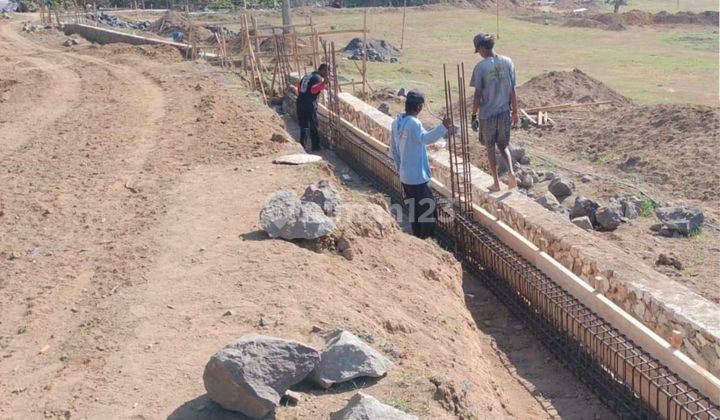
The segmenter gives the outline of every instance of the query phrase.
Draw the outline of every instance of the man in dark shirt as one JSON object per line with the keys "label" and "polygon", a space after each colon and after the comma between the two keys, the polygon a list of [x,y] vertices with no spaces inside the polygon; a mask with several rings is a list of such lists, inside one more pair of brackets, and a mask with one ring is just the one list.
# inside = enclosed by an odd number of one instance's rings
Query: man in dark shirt
{"label": "man in dark shirt", "polygon": [[326,86],[326,82],[329,72],[327,64],[322,63],[315,72],[306,74],[300,81],[297,86],[297,98],[296,103],[297,117],[301,130],[300,141],[307,151],[308,148],[306,144],[308,133],[311,140],[312,148],[315,151],[320,149],[320,140],[317,127],[318,123],[317,112],[317,98]]}

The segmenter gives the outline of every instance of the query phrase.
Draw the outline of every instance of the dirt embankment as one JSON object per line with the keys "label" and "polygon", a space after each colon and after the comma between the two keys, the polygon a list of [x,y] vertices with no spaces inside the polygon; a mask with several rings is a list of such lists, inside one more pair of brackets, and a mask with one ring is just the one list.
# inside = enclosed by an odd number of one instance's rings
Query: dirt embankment
{"label": "dirt embankment", "polygon": [[720,119],[717,108],[699,105],[647,105],[590,114],[582,120],[568,120],[567,131],[577,133],[577,137],[562,144],[570,150],[584,154],[593,161],[604,160],[615,166],[618,170],[639,175],[643,182],[652,184],[666,193],[687,198],[718,203],[717,189],[720,184],[717,155],[718,137],[720,130]]}
{"label": "dirt embankment", "polygon": [[[272,165],[273,156],[297,150],[297,145],[270,140],[287,136],[280,119],[234,79],[202,64],[179,61],[158,50],[123,46],[93,47],[86,44],[63,48],[61,35],[18,35],[16,26],[0,25],[0,72],[5,80],[17,80],[5,100],[34,98],[34,106],[19,103],[27,113],[2,123],[1,147],[0,246],[0,418],[185,418],[226,415],[203,395],[202,370],[210,355],[225,343],[249,330],[319,344],[320,334],[340,326],[361,335],[396,362],[389,376],[375,383],[362,381],[328,392],[305,388],[299,406],[279,408],[278,418],[321,418],[343,406],[359,388],[396,407],[428,418],[489,417],[551,418],[558,415],[579,418],[612,416],[541,348],[450,255],[431,241],[422,241],[397,230],[382,237],[363,236],[364,228],[357,229],[352,262],[334,253],[317,253],[287,241],[268,239],[258,228],[258,213],[268,195],[283,187],[301,188],[324,177],[339,187],[347,205],[368,205],[372,190],[338,161],[334,170],[349,172],[353,180],[342,186],[330,164],[296,167]],[[4,102],[2,112],[15,106]]]}
{"label": "dirt embankment", "polygon": [[692,12],[683,12],[669,13],[665,11],[654,13],[647,12],[635,9],[615,14],[607,12],[601,13],[586,12],[582,13],[554,13],[548,12],[541,14],[518,15],[519,19],[537,23],[550,24],[572,27],[595,28],[609,30],[622,30],[629,26],[666,25],[670,24],[679,25],[704,25],[717,27],[719,22],[719,11],[706,11],[698,13]]}

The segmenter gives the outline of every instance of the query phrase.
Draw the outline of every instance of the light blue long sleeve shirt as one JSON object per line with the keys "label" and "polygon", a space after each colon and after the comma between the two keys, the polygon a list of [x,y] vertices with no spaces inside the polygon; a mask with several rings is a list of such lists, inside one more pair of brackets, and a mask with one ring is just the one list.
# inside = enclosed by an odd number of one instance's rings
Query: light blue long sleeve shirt
{"label": "light blue long sleeve shirt", "polygon": [[400,113],[393,122],[391,131],[390,146],[396,169],[399,174],[401,182],[408,185],[418,185],[428,182],[432,176],[427,153],[426,146],[435,143],[447,133],[447,129],[441,124],[429,131],[425,130],[420,122],[416,117]]}

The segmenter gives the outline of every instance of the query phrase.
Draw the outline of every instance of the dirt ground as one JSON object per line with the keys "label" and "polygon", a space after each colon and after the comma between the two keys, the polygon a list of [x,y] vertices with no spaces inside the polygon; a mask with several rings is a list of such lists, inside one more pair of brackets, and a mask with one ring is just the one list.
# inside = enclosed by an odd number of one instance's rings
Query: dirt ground
{"label": "dirt ground", "polygon": [[330,252],[317,253],[290,242],[267,239],[257,228],[257,216],[268,195],[283,187],[301,188],[324,177],[337,184],[348,203],[367,203],[376,194],[353,173],[351,181],[342,186],[331,170],[348,172],[341,162],[305,167],[273,166],[272,156],[297,150],[297,145],[270,141],[275,132],[285,136],[282,119],[266,107],[235,78],[205,64],[182,61],[174,50],[122,45],[61,47],[64,37],[55,32],[20,35],[18,20],[0,22],[0,154],[3,170],[0,174],[0,383],[0,417],[14,419],[50,418],[238,418],[206,400],[201,375],[209,356],[222,345],[250,330],[319,344],[321,333],[341,326],[362,335],[394,360],[397,366],[379,382],[358,382],[325,392],[305,387],[300,405],[278,409],[277,418],[320,418],[341,407],[358,387],[392,405],[425,418],[612,418],[611,414],[546,352],[455,260],[432,241],[421,241],[399,231],[382,238],[357,238],[352,262]]}

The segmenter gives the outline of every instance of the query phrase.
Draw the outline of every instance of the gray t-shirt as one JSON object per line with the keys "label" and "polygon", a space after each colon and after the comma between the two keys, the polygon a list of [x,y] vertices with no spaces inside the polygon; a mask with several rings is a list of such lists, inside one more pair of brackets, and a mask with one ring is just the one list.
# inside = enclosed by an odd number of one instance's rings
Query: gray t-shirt
{"label": "gray t-shirt", "polygon": [[487,119],[506,112],[510,111],[510,97],[512,90],[515,86],[515,70],[514,65],[511,59],[505,56],[498,55],[485,58],[476,64],[470,82],[470,86],[481,90],[483,94],[483,99],[480,105],[480,109],[478,117],[481,119]]}

